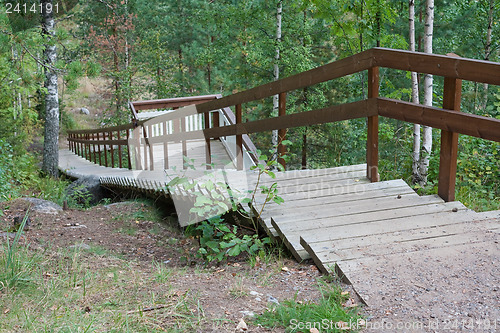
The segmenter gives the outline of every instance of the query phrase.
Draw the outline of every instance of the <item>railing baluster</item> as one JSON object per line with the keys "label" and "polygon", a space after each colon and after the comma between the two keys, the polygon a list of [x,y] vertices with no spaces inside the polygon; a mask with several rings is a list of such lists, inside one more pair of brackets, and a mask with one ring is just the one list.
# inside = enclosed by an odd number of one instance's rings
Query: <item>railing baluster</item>
{"label": "railing baluster", "polygon": [[152,139],[153,135],[153,129],[152,125],[148,125],[150,126],[147,126],[148,132],[147,130],[148,139],[148,143],[150,159],[150,170],[154,170],[154,148],[153,146],[149,141],[150,136]]}
{"label": "railing baluster", "polygon": [[[284,158],[283,157],[286,153],[286,146],[282,144],[282,141],[285,140],[287,129],[279,129],[278,132],[278,148],[277,146],[278,160],[277,160],[286,170],[286,163]],[[278,116],[282,116],[286,115],[286,94],[287,93],[283,92],[279,94]]]}
{"label": "railing baluster", "polygon": [[[371,182],[375,182],[379,181],[378,164],[378,129],[379,125],[378,115],[368,117],[367,124],[367,149],[366,153],[367,167],[367,177]],[[377,98],[379,94],[379,67],[373,67],[368,70],[368,98]]]}
{"label": "railing baluster", "polygon": [[[236,135],[236,164],[237,170],[242,170],[243,168],[243,151],[242,142],[243,142],[241,134],[237,134],[239,135]],[[236,124],[242,124],[242,105],[238,103],[235,107]]]}
{"label": "railing baluster", "polygon": [[99,165],[102,166],[102,156],[100,140],[100,132],[95,133],[97,134],[97,139],[98,143],[97,147],[98,147]]}
{"label": "railing baluster", "polygon": [[130,147],[130,129],[126,129],[127,148],[127,153],[128,169],[131,170],[132,168],[131,158]]}
{"label": "railing baluster", "polygon": [[[211,165],[212,161],[211,156],[211,141],[210,137],[206,136],[205,139],[205,144],[206,164],[206,168],[207,170],[211,169]],[[205,129],[209,129],[210,127],[210,113],[206,113],[203,115],[204,119],[204,123]]]}
{"label": "railing baluster", "polygon": [[[187,155],[187,143],[185,139],[183,139],[181,140],[182,150],[182,157],[183,155],[182,161],[183,169],[186,169],[187,167],[186,163]],[[182,133],[186,131],[186,121],[185,117],[182,117],[180,120],[180,133]]]}
{"label": "railing baluster", "polygon": [[[220,127],[220,111],[216,111],[212,113],[212,126],[213,128],[217,128]],[[220,139],[217,137],[213,138],[216,139]]]}
{"label": "railing baluster", "polygon": [[[114,148],[112,142],[110,145],[111,167],[113,168],[115,167],[114,158]],[[109,139],[112,140],[113,140],[113,133],[111,130],[109,133]]]}
{"label": "railing baluster", "polygon": [[[164,164],[164,169],[168,169],[169,168],[168,157],[168,143],[165,139],[163,142],[163,146]],[[163,122],[163,134],[166,135],[167,135],[167,130],[168,122]]]}
{"label": "railing baluster", "polygon": [[97,157],[95,141],[95,134],[98,134],[96,133],[92,133],[92,140],[94,143],[92,144],[93,154],[93,158],[94,158],[93,162],[96,163],[97,161]]}
{"label": "railing baluster", "polygon": [[[118,154],[119,164],[119,168],[122,168],[122,151],[121,144],[119,144],[118,147]],[[120,130],[118,130],[117,133],[117,138],[119,141],[121,137],[120,134]]]}

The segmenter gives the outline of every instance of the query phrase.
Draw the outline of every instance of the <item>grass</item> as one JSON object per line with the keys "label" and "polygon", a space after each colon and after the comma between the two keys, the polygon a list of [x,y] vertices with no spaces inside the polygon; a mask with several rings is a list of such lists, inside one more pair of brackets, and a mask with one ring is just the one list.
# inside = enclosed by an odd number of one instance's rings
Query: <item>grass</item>
{"label": "grass", "polygon": [[353,332],[357,331],[357,324],[364,322],[361,317],[357,308],[347,308],[342,305],[349,299],[348,294],[343,293],[338,283],[334,283],[330,284],[323,282],[319,286],[322,297],[317,303],[307,303],[299,302],[295,299],[282,301],[279,305],[274,305],[261,315],[255,318],[254,323],[273,329],[280,327],[285,328],[285,332],[301,332],[308,331],[312,328],[316,328],[321,332]]}
{"label": "grass", "polygon": [[77,247],[72,249],[46,250],[34,249],[18,242],[11,244],[5,242],[0,244],[0,332],[175,332],[198,331],[207,324],[204,313],[197,296],[189,291],[175,292],[169,284],[170,277],[176,272],[162,264],[155,264],[149,269],[141,268],[132,262],[123,260],[106,254],[100,256],[94,251],[84,251]]}

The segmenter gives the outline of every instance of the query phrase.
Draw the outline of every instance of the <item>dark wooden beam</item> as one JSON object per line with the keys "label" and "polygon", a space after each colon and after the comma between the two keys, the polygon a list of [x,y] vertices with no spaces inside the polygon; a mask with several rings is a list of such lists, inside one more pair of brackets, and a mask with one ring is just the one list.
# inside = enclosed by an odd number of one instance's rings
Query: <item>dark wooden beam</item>
{"label": "dark wooden beam", "polygon": [[[371,182],[375,182],[379,181],[378,162],[378,144],[379,146],[378,138],[379,122],[378,115],[374,115],[367,118],[367,148],[366,152],[367,168],[367,177]],[[373,67],[368,70],[368,98],[377,98],[379,94],[379,67]]]}

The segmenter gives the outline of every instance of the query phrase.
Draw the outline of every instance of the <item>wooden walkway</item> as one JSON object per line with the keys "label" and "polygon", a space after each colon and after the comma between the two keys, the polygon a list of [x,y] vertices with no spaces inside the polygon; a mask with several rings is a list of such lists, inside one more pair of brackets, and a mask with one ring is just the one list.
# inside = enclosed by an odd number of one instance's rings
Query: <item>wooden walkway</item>
{"label": "wooden walkway", "polygon": [[[351,284],[365,301],[370,300],[370,286],[366,284],[366,275],[389,260],[406,260],[426,254],[454,251],[472,244],[491,247],[497,251],[500,228],[500,211],[479,213],[469,210],[459,202],[445,202],[437,196],[418,196],[403,180],[395,180],[370,183],[366,177],[366,164],[326,169],[289,171],[278,173],[276,179],[264,178],[261,183],[269,185],[276,181],[278,192],[285,202],[280,205],[273,203],[267,205],[261,217],[262,228],[273,238],[281,240],[299,262],[311,258],[321,271],[327,274],[335,273]],[[179,194],[169,193],[166,187],[167,179],[159,161],[154,161],[159,167],[154,171],[133,170],[103,167],[87,161],[66,150],[60,150],[60,168],[73,177],[98,176],[105,185],[131,188],[174,196]],[[255,185],[255,172],[231,170],[231,164],[226,164],[229,173],[228,183],[234,189],[243,192]],[[202,164],[204,156],[200,151],[197,159],[197,150],[204,150],[203,144],[195,143],[187,146],[191,149],[189,156]],[[185,173],[194,178],[204,173],[203,169]],[[261,206],[265,195],[258,195],[256,204]],[[219,156],[226,157],[223,146],[217,149]],[[181,159],[177,159],[176,171],[182,170],[180,163]]]}

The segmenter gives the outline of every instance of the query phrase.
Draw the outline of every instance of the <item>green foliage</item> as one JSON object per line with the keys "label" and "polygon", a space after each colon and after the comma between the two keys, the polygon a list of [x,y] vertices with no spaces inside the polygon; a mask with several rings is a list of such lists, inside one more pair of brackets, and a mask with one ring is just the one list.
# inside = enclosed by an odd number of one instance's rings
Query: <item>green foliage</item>
{"label": "green foliage", "polygon": [[10,244],[10,236],[6,236],[6,244],[3,250],[0,254],[0,293],[4,289],[10,290],[28,284],[30,280],[30,273],[33,269],[35,264],[35,257],[30,258],[26,253],[25,249],[19,246],[19,241],[28,220],[29,210],[25,215],[15,235],[14,240]]}
{"label": "green foliage", "polygon": [[[274,305],[254,320],[255,324],[259,324],[272,329],[280,327],[285,328],[285,332],[302,332],[313,327],[318,329],[322,332],[341,332],[345,331],[354,332],[358,331],[362,327],[355,327],[360,323],[364,322],[361,317],[357,308],[347,309],[342,304],[349,299],[347,295],[342,294],[342,289],[336,284],[331,284],[321,283],[319,286],[321,293],[321,298],[317,303],[307,302],[298,302],[296,298],[289,300],[282,301],[279,305]],[[319,323],[321,326],[302,327],[297,323],[307,324]]]}

